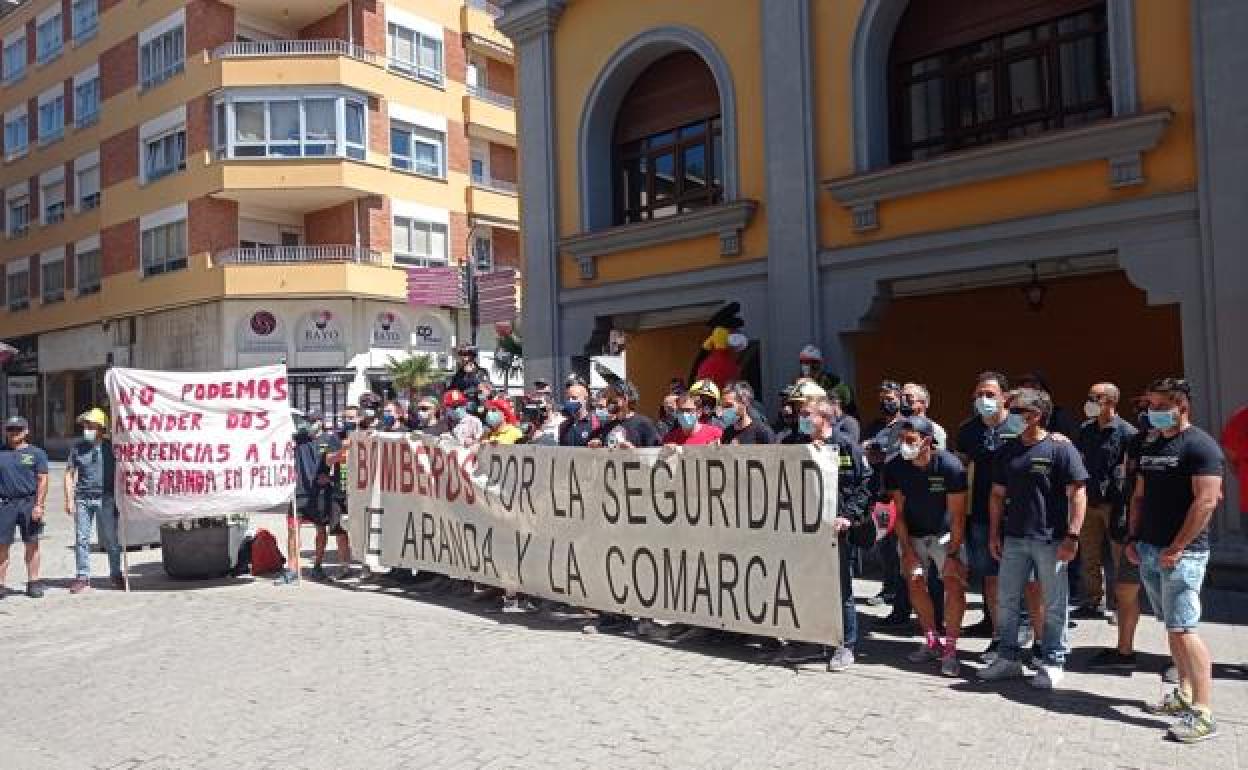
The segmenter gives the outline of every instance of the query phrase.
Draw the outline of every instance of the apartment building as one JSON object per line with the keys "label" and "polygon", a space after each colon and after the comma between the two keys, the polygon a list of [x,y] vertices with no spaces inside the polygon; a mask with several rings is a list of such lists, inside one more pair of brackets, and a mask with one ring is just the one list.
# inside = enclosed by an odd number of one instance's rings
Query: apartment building
{"label": "apartment building", "polygon": [[108,365],[187,370],[243,367],[285,360],[290,368],[296,405],[338,412],[351,379],[363,375],[382,388],[387,359],[424,351],[444,356],[468,333],[459,265],[490,272],[518,267],[514,78],[511,43],[493,28],[498,9],[483,0],[38,0],[8,4],[0,21],[0,114],[4,115],[0,173],[0,340],[16,348],[0,374],[1,411],[29,417],[37,439],[55,450],[71,439],[74,415],[102,398],[102,373]]}

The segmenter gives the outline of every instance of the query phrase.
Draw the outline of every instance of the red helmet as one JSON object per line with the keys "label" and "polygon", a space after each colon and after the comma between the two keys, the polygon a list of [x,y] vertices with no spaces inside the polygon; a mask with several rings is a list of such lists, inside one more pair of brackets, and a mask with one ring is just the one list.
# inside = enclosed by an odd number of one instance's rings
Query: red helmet
{"label": "red helmet", "polygon": [[450,389],[444,394],[442,403],[444,408],[450,409],[467,405],[467,400],[463,392],[457,389]]}
{"label": "red helmet", "polygon": [[499,398],[489,399],[486,404],[487,409],[499,411],[502,415],[505,423],[514,425],[517,421],[512,404],[508,398]]}

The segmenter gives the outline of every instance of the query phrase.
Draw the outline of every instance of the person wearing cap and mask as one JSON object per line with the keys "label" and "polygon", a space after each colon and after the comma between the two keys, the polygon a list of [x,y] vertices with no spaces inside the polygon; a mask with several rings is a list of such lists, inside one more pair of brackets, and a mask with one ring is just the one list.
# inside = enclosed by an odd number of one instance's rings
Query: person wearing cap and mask
{"label": "person wearing cap and mask", "polygon": [[463,392],[478,389],[482,374],[478,364],[478,348],[473,345],[463,345],[456,351],[460,363],[447,384],[448,390],[457,390]]}
{"label": "person wearing cap and mask", "polygon": [[795,382],[808,380],[816,384],[829,394],[835,393],[840,400],[842,409],[845,413],[854,417],[857,413],[857,406],[854,400],[852,388],[833,373],[824,371],[823,366],[823,355],[819,348],[809,343],[799,352],[799,376]]}
{"label": "person wearing cap and mask", "polygon": [[702,403],[689,392],[679,398],[677,407],[678,426],[662,438],[664,446],[693,445],[709,445],[718,444],[722,436],[722,431],[719,427],[701,420]]}
{"label": "person wearing cap and mask", "polygon": [[[889,458],[896,455],[898,442],[895,429],[902,417],[901,412],[902,404],[901,387],[896,381],[886,380],[879,385],[879,416],[870,422],[863,433],[865,441],[873,446],[867,449],[882,451],[885,456]],[[873,456],[873,451],[868,451],[868,458],[874,466],[883,460],[877,456]]]}
{"label": "person wearing cap and mask", "polygon": [[[341,449],[341,443],[335,435],[323,429],[322,415],[316,410],[308,410],[298,424],[295,440],[295,464],[297,473],[296,502],[299,519],[314,524],[316,534],[312,577],[319,580],[329,579],[322,566],[330,531],[337,537],[339,563],[345,566],[349,564],[350,550],[346,532],[341,523],[341,516],[333,504],[333,482],[331,466]],[[282,582],[289,582],[292,576],[283,574]],[[292,552],[295,547],[292,536],[288,545]],[[298,524],[292,520],[290,529],[292,533]]]}
{"label": "person wearing cap and mask", "polygon": [[443,396],[443,406],[450,429],[450,435],[463,447],[475,446],[481,439],[484,433],[484,426],[478,418],[468,412],[468,401],[464,393],[458,390],[453,389],[447,391]]}
{"label": "person wearing cap and mask", "polygon": [[514,445],[521,439],[523,434],[516,425],[517,420],[510,402],[504,398],[495,398],[486,402],[486,432],[481,439],[483,443],[503,445]]}
{"label": "person wearing cap and mask", "polygon": [[28,579],[26,593],[29,598],[43,598],[44,590],[39,578],[40,562],[39,538],[45,527],[45,508],[48,485],[48,459],[43,449],[28,443],[29,423],[21,416],[11,416],[4,424],[5,443],[0,448],[0,600],[6,595],[5,582],[9,560],[9,554],[15,533],[19,534],[25,547],[25,561]]}
{"label": "person wearing cap and mask", "polygon": [[725,427],[718,414],[721,397],[720,388],[713,380],[704,379],[693,382],[688,391],[688,395],[692,396],[697,400],[699,408],[698,418],[700,422],[712,425],[721,429]]}
{"label": "person wearing cap and mask", "polygon": [[98,531],[100,545],[108,555],[110,579],[114,587],[121,588],[124,584],[117,512],[114,502],[114,459],[111,441],[107,438],[108,416],[102,409],[93,408],[77,418],[82,430],[81,437],[72,447],[67,459],[64,483],[66,513],[75,520],[75,550],[76,576],[70,587],[71,594],[78,594],[90,589],[90,542],[93,524]]}

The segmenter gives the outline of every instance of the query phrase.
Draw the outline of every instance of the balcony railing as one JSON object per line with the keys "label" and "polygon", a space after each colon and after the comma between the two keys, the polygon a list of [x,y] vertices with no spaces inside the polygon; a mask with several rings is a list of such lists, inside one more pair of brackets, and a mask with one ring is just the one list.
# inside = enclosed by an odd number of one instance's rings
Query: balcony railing
{"label": "balcony railing", "polygon": [[243,247],[227,249],[217,253],[214,261],[218,264],[256,264],[351,263],[375,265],[382,265],[382,256],[380,252],[349,245],[305,245],[301,246],[275,246]]}
{"label": "balcony railing", "polygon": [[338,39],[323,39],[309,40],[298,39],[294,40],[277,40],[227,43],[217,47],[212,54],[216,59],[282,56],[344,56],[371,64],[383,64],[383,57],[377,53],[350,42]]}
{"label": "balcony railing", "polygon": [[514,97],[508,96],[481,86],[470,84],[466,88],[470,96],[506,109],[514,109],[515,105]]}
{"label": "balcony railing", "polygon": [[492,179],[474,175],[471,182],[473,186],[497,192],[512,194],[517,194],[518,192],[516,183],[503,180]]}
{"label": "balcony railing", "polygon": [[503,12],[500,6],[488,0],[468,0],[468,6],[476,10],[482,11],[489,15],[493,18],[497,18],[501,16]]}

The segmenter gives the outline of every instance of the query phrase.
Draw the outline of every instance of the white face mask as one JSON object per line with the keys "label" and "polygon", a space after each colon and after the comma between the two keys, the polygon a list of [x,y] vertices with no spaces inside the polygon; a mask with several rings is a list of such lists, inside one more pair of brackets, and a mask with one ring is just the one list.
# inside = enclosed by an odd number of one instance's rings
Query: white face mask
{"label": "white face mask", "polygon": [[97,439],[98,431],[94,429],[87,428],[83,430],[83,438],[88,442],[93,442]]}
{"label": "white face mask", "polygon": [[996,414],[999,409],[999,404],[995,399],[985,396],[977,398],[974,405],[977,413],[984,417],[990,417]]}
{"label": "white face mask", "polygon": [[1084,405],[1084,411],[1086,416],[1090,419],[1094,419],[1100,416],[1101,411],[1101,407],[1099,403],[1092,401],[1086,401]]}
{"label": "white face mask", "polygon": [[899,448],[900,455],[904,460],[911,461],[917,458],[921,450],[919,445],[917,445],[902,443]]}

